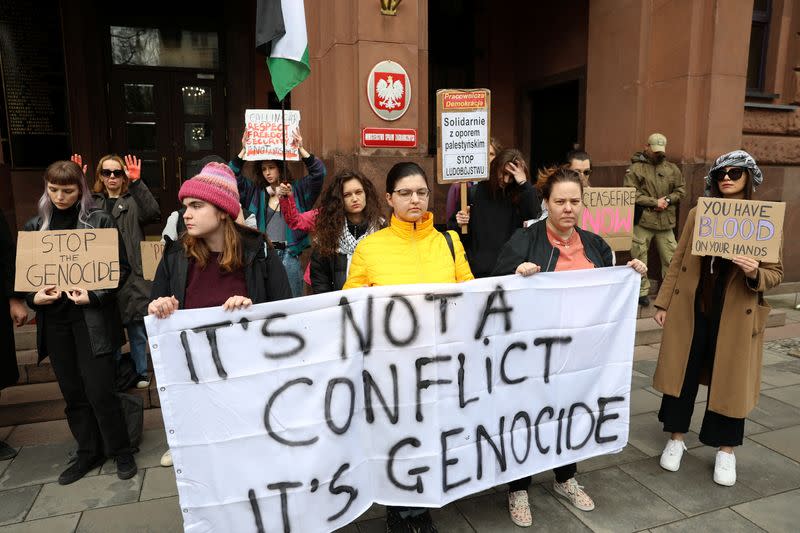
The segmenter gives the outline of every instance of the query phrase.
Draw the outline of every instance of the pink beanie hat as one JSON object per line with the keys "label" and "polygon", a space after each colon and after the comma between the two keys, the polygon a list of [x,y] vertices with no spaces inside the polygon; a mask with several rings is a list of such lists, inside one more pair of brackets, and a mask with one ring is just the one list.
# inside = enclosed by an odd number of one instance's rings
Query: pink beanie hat
{"label": "pink beanie hat", "polygon": [[210,203],[229,214],[235,221],[240,211],[239,195],[236,179],[232,171],[226,164],[215,162],[210,162],[203,167],[199,174],[183,183],[178,194],[178,198],[181,202],[186,198],[196,198]]}

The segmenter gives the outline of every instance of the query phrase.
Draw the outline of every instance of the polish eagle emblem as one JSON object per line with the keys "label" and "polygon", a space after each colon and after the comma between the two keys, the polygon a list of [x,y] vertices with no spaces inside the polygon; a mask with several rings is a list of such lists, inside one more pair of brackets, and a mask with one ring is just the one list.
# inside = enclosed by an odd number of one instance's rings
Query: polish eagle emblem
{"label": "polish eagle emblem", "polygon": [[405,75],[397,73],[376,73],[375,94],[375,103],[376,107],[390,111],[404,107],[405,103]]}

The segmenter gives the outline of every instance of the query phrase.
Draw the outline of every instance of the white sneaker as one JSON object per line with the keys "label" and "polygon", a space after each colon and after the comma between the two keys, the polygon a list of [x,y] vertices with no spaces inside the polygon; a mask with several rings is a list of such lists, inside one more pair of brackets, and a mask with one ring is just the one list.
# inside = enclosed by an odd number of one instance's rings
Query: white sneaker
{"label": "white sneaker", "polygon": [[165,467],[169,467],[173,466],[173,461],[172,457],[171,452],[172,451],[168,450],[162,455],[160,462],[161,466]]}
{"label": "white sneaker", "polygon": [[733,486],[736,481],[736,463],[735,454],[718,451],[716,455],[714,474],[713,479],[717,484],[725,486]]}
{"label": "white sneaker", "polygon": [[660,462],[661,467],[669,471],[678,471],[680,467],[680,464],[683,452],[687,450],[684,441],[670,439],[666,445],[661,455]]}

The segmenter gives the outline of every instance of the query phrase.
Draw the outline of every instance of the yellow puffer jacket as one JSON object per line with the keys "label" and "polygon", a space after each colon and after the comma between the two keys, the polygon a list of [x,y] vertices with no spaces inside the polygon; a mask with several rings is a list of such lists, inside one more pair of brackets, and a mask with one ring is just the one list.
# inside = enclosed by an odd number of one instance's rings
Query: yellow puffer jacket
{"label": "yellow puffer jacket", "polygon": [[457,234],[451,231],[455,254],[455,262],[452,256],[445,237],[433,227],[433,214],[427,211],[417,223],[403,222],[392,215],[390,226],[364,238],[356,247],[350,266],[348,278],[342,289],[370,286],[427,283],[450,283],[467,281],[474,279],[467,261],[464,249]]}

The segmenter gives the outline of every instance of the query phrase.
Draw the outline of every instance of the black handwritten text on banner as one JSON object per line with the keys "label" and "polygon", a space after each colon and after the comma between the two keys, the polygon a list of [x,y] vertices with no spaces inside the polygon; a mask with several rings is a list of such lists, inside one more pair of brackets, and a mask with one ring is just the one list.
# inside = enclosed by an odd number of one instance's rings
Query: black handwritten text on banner
{"label": "black handwritten text on banner", "polygon": [[169,445],[173,453],[186,531],[207,528],[234,531],[332,531],[350,522],[375,503],[434,507],[517,478],[590,457],[617,451],[627,444],[630,385],[639,277],[632,269],[621,267],[538,275],[528,279],[512,276],[483,279],[457,285],[419,285],[358,289],[265,304],[232,314],[216,309],[182,311],[165,320],[146,319]]}

